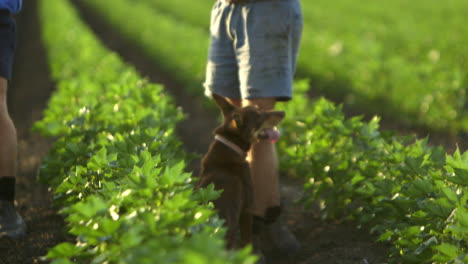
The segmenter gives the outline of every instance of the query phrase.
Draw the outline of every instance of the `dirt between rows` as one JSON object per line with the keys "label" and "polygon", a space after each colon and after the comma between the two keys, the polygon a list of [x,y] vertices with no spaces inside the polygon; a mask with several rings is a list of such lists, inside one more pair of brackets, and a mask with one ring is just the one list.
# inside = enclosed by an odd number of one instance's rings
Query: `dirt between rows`
{"label": "dirt between rows", "polygon": [[[6,238],[0,239],[0,263],[42,263],[39,258],[46,254],[47,250],[60,242],[73,241],[73,237],[66,234],[66,227],[63,219],[52,206],[51,196],[47,186],[40,184],[36,181],[36,173],[42,157],[46,154],[51,142],[32,132],[31,128],[34,122],[40,119],[49,97],[54,88],[54,83],[50,80],[45,50],[40,37],[40,26],[37,11],[37,0],[24,1],[24,10],[18,17],[18,47],[16,59],[15,73],[8,96],[10,111],[18,130],[19,146],[19,168],[17,191],[17,199],[19,211],[24,217],[28,226],[28,235],[23,239],[14,241]],[[355,228],[353,223],[343,223],[323,222],[316,211],[304,208],[296,202],[302,190],[302,183],[283,177],[281,191],[288,207],[286,221],[289,227],[296,235],[303,245],[301,252],[293,257],[268,255],[269,263],[278,264],[286,263],[315,264],[372,264],[385,263],[388,245],[377,243],[368,231]],[[187,151],[200,154],[205,153],[211,140],[211,131],[217,124],[217,112],[202,107],[201,98],[194,102],[194,98],[186,94],[182,86],[170,74],[162,71],[133,43],[128,42],[115,30],[79,1],[74,1],[83,19],[109,49],[114,50],[129,64],[134,65],[141,75],[156,83],[162,83],[176,100],[176,104],[182,107],[189,117],[177,127],[177,132],[182,140]],[[199,159],[189,165],[195,176],[199,170]]]}

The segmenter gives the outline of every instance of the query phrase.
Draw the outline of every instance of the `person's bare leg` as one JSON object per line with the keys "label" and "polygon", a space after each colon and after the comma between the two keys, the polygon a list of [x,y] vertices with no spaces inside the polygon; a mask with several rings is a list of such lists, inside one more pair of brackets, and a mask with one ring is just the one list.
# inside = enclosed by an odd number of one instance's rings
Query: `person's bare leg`
{"label": "person's bare leg", "polygon": [[[286,220],[284,210],[281,206],[279,183],[279,169],[277,153],[275,144],[268,140],[261,140],[252,146],[247,158],[250,165],[254,190],[254,203],[251,212],[253,215],[254,227],[254,232],[259,232],[260,236],[255,236],[256,240],[255,244],[263,250],[278,252],[288,255],[297,253],[301,246],[300,243],[286,225]],[[265,111],[274,110],[276,100],[273,98],[261,98],[263,99],[243,100],[243,106],[250,105],[254,105]]]}
{"label": "person's bare leg", "polygon": [[4,77],[0,77],[0,177],[15,177],[16,173],[17,149],[17,139],[16,130],[12,121],[8,113],[7,106],[7,81]]}
{"label": "person's bare leg", "polygon": [[[247,158],[250,165],[255,196],[253,208],[250,210],[254,215],[264,217],[267,209],[280,206],[279,179],[279,175],[278,160],[275,145],[268,140],[261,140],[257,143],[253,144]],[[263,98],[259,99],[243,100],[243,106],[252,105],[256,106],[264,110],[273,110],[275,105],[276,100],[273,98]]]}
{"label": "person's bare leg", "polygon": [[0,76],[0,237],[7,235],[12,238],[18,238],[24,236],[26,233],[26,224],[16,210],[14,205],[15,193],[16,162],[17,160],[17,141],[16,130],[7,110],[7,87],[8,83],[6,79]]}

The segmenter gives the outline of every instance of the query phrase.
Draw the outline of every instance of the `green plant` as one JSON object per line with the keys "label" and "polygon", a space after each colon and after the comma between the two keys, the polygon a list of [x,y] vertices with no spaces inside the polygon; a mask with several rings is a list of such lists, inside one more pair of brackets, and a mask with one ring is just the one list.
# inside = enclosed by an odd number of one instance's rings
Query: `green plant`
{"label": "green plant", "polygon": [[65,216],[71,233],[76,236],[77,243],[62,243],[49,251],[46,258],[57,263],[254,263],[256,258],[250,255],[249,247],[239,251],[226,251],[223,239],[225,231],[220,220],[216,216],[210,201],[216,198],[218,194],[212,187],[194,193],[193,180],[190,174],[185,172],[185,162],[192,158],[181,150],[179,141],[174,134],[174,126],[183,116],[160,85],[150,84],[124,63],[114,54],[105,49],[82,23],[68,1],[62,0],[41,1],[40,10],[44,42],[47,49],[53,77],[57,86],[42,120],[35,125],[35,129],[56,139],[40,170],[40,179],[53,187],[55,202]]}
{"label": "green plant", "polygon": [[[466,112],[467,80],[466,54],[461,44],[467,41],[467,30],[463,22],[468,7],[463,0],[450,0],[443,3],[434,0],[409,2],[401,0],[385,3],[366,1],[358,3],[348,0],[335,1],[332,6],[328,1],[302,2],[305,24],[297,71],[301,78],[309,78],[314,91],[343,102],[345,106],[366,113],[376,113],[403,123],[427,127],[434,131],[443,131],[448,134],[468,131],[468,117]],[[198,84],[202,82],[209,36],[210,11],[214,1],[206,0],[194,2],[151,0],[140,0],[131,2],[119,1],[115,10],[109,10],[105,1],[86,1],[99,11],[127,36],[151,54],[156,62],[165,67],[169,67],[173,60],[183,59],[177,63],[181,66],[194,61],[190,68],[178,68],[177,74],[185,79],[185,72],[196,71],[188,74]],[[126,16],[125,11],[141,14],[131,22],[119,19]],[[166,73],[176,72],[172,66]],[[172,54],[170,58],[162,56]]]}
{"label": "green plant", "polygon": [[[310,82],[314,84],[314,89],[322,89],[334,96],[350,90],[354,91],[344,96],[347,104],[372,102],[368,108],[390,113],[410,113],[409,120],[427,124],[435,120],[441,121],[434,128],[446,128],[453,132],[464,127],[465,113],[457,111],[464,105],[464,76],[457,65],[453,69],[450,62],[436,59],[438,50],[433,51],[418,42],[401,54],[387,53],[393,49],[402,50],[412,36],[416,41],[421,36],[408,31],[401,42],[386,30],[391,24],[403,31],[409,18],[394,21],[386,16],[370,30],[368,24],[341,23],[338,15],[332,19],[317,21],[321,9],[313,11],[305,5],[306,23],[316,22],[317,28],[305,30],[302,52],[298,70],[302,76],[311,76],[312,81],[304,81],[297,84],[294,102],[283,106],[287,113],[283,128],[287,132],[278,146],[282,154],[282,166],[289,174],[304,178],[307,192],[305,203],[320,202],[324,217],[338,219],[350,219],[369,227],[384,241],[390,241],[394,246],[391,260],[409,263],[462,263],[467,257],[466,226],[466,166],[468,154],[447,156],[441,148],[428,147],[426,140],[416,141],[412,138],[401,138],[378,129],[378,117],[367,124],[358,117],[346,119],[341,108],[321,98],[311,104],[307,97]],[[201,81],[205,58],[201,43],[207,43],[206,29],[178,21],[169,15],[152,14],[149,3],[142,0],[135,5],[117,0],[115,9],[108,9],[104,1],[87,1],[125,35],[141,45],[170,73],[178,69],[177,76],[188,84],[190,93]],[[173,39],[189,31],[191,42],[175,45]],[[379,2],[361,8],[371,18],[378,10]],[[426,92],[426,85],[440,100],[420,95]],[[130,14],[138,19],[133,23],[119,19]],[[351,3],[342,0],[336,6],[347,10]],[[357,21],[358,13],[352,13],[350,21]],[[179,52],[185,56],[164,57]],[[197,52],[190,54],[192,44]],[[402,3],[398,2],[393,8],[398,9]],[[429,51],[429,62],[424,60]],[[330,27],[337,31],[327,32]],[[390,110],[381,110],[384,105]],[[184,65],[195,65],[193,69]],[[426,10],[429,14],[435,10]],[[427,28],[427,23],[420,28]]]}
{"label": "green plant", "polygon": [[468,152],[462,155],[458,151],[452,156],[446,155],[442,147],[429,147],[426,140],[396,137],[393,133],[378,131],[378,117],[366,124],[357,117],[346,120],[340,108],[322,98],[311,105],[303,95],[309,89],[306,81],[295,86],[296,93],[295,103],[281,106],[291,118],[284,119],[283,127],[287,132],[279,144],[282,155],[281,166],[291,175],[304,179],[306,192],[304,199],[305,204],[319,203],[323,213],[323,217],[340,220],[352,220],[378,234],[381,241],[390,241],[394,247],[391,254],[393,262],[416,263],[462,263],[468,259],[468,250],[466,222],[466,202],[468,198]]}

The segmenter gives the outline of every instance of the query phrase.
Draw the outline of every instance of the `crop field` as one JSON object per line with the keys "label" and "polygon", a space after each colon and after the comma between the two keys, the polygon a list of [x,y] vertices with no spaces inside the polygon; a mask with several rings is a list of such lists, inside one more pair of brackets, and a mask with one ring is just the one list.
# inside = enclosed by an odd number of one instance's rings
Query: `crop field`
{"label": "crop field", "polygon": [[[400,0],[384,4],[373,1],[366,1],[359,5],[347,0],[342,0],[331,4],[327,1],[302,2],[305,24],[302,45],[298,68],[298,77],[309,79],[313,90],[341,101],[345,106],[366,112],[378,113],[407,124],[424,126],[434,130],[442,130],[451,134],[466,133],[468,129],[467,98],[467,61],[468,55],[462,47],[467,42],[468,30],[464,25],[464,15],[468,10],[468,4],[460,0],[452,0],[442,3],[433,0],[408,3]],[[132,9],[120,9],[129,2],[117,1],[115,10],[102,12],[118,27],[152,53],[157,46],[161,54],[152,54],[157,59],[162,59],[162,54],[167,54],[163,45],[184,45],[176,49],[181,52],[180,59],[185,58],[185,52],[192,52],[191,61],[198,62],[190,67],[191,76],[199,82],[203,81],[204,63],[206,58],[207,34],[209,27],[209,14],[213,1],[206,0],[189,3],[179,0],[170,1],[148,0],[132,1]],[[133,18],[140,23],[122,23],[122,12],[133,12],[137,12],[141,15]],[[106,6],[105,1],[87,1],[98,9]],[[138,26],[138,30],[132,29],[132,24]],[[150,34],[156,30],[159,34]]]}
{"label": "crop field", "polygon": [[[387,118],[400,124],[444,133],[448,136],[465,135],[468,131],[467,93],[468,87],[468,29],[463,23],[468,12],[468,3],[462,0],[433,1],[353,2],[349,0],[327,1],[302,1],[305,24],[292,103],[278,105],[288,114],[281,126],[283,137],[277,144],[283,176],[295,182],[301,196],[294,201],[309,230],[314,217],[334,228],[342,223],[370,236],[371,244],[385,246],[385,254],[377,256],[358,255],[355,260],[339,254],[333,258],[310,252],[316,245],[309,245],[310,240],[302,240],[304,252],[297,258],[270,261],[273,263],[468,263],[468,152],[461,148],[450,154],[443,147],[430,145],[427,140],[380,129],[379,120]],[[234,251],[225,251],[223,237],[225,230],[211,203],[220,194],[211,187],[194,193],[193,187],[197,176],[189,164],[200,155],[184,147],[189,139],[179,137],[176,126],[194,114],[184,112],[191,107],[177,102],[177,93],[143,76],[138,69],[100,40],[100,36],[83,17],[83,7],[113,30],[146,60],[157,66],[154,70],[172,80],[180,93],[185,93],[206,112],[218,111],[203,96],[202,90],[209,39],[209,20],[212,1],[113,0],[111,5],[104,0],[39,0],[37,6],[39,31],[54,90],[40,118],[34,125],[34,131],[53,140],[47,154],[42,156],[38,176],[40,182],[50,187],[55,208],[65,218],[63,229],[67,237],[42,246],[34,261],[44,260],[54,264],[73,263],[256,263],[250,247]],[[366,115],[381,115],[366,122],[363,117],[345,117],[347,108]],[[8,252],[21,252],[21,243],[15,243]],[[35,217],[26,215],[28,225]],[[343,248],[349,251],[352,242]]]}

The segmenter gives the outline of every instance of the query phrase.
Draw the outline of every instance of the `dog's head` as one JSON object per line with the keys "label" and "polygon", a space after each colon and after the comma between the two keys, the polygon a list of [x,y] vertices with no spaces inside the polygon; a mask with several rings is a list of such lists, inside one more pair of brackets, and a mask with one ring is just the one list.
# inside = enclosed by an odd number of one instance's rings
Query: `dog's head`
{"label": "dog's head", "polygon": [[228,102],[224,97],[213,94],[215,101],[222,112],[224,119],[223,125],[217,128],[218,133],[221,130],[230,135],[236,136],[245,142],[253,143],[260,139],[263,130],[273,128],[279,124],[286,114],[282,111],[265,111],[253,106],[241,107],[237,107]]}

